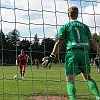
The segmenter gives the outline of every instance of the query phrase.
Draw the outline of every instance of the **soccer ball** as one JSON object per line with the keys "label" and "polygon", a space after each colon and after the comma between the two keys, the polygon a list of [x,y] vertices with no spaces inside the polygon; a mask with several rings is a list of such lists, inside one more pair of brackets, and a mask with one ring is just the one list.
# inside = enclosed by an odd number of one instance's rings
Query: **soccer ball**
{"label": "soccer ball", "polygon": [[18,79],[18,76],[16,75],[15,74],[14,79]]}

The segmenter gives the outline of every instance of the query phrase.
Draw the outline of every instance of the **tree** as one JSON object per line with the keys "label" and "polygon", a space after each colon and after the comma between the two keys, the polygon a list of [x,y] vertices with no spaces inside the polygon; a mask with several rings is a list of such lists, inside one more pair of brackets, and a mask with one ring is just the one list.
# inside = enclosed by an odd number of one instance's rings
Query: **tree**
{"label": "tree", "polygon": [[13,46],[16,47],[18,47],[16,46],[20,44],[18,44],[20,39],[19,40],[20,35],[19,31],[18,31],[15,29],[13,30],[12,31],[8,33],[8,37],[9,41],[11,41]]}
{"label": "tree", "polygon": [[1,61],[3,58],[2,59],[3,52],[5,41],[5,35],[2,31],[1,29],[0,34],[0,63]]}
{"label": "tree", "polygon": [[4,45],[4,53],[3,51],[4,55],[5,56],[3,56],[5,60],[3,60],[7,62],[7,64],[11,63],[15,63],[14,59],[15,61],[14,57],[15,59],[17,45],[18,43],[19,40],[20,42],[19,37],[19,32],[18,31],[14,29],[14,30],[8,33],[8,35],[6,35],[5,40],[6,41]]}
{"label": "tree", "polygon": [[13,30],[12,31],[8,33],[8,37],[13,40],[15,41],[19,40],[20,33],[18,33],[20,32],[15,29]]}
{"label": "tree", "polygon": [[34,37],[33,44],[34,50],[38,50],[39,48],[39,40],[37,35],[36,33]]}
{"label": "tree", "polygon": [[5,36],[3,32],[2,31],[1,29],[0,34],[0,44],[2,44],[4,42],[5,38]]}
{"label": "tree", "polygon": [[33,59],[37,59],[36,58],[40,59],[40,58],[39,54],[40,56],[39,49],[40,45],[39,41],[38,36],[39,35],[35,34],[34,39],[31,43],[31,47],[30,47],[32,51],[32,55],[31,53]]}
{"label": "tree", "polygon": [[24,39],[23,40],[19,42],[19,50],[24,49],[24,51],[29,51],[30,46],[30,42],[28,40]]}
{"label": "tree", "polygon": [[93,39],[98,43],[100,41],[98,37],[97,33],[94,33],[93,35]]}
{"label": "tree", "polygon": [[52,52],[54,45],[55,41],[54,40],[50,38],[45,38],[47,39],[43,39],[41,43],[42,51],[44,52],[44,56],[46,56],[50,55],[51,51]]}

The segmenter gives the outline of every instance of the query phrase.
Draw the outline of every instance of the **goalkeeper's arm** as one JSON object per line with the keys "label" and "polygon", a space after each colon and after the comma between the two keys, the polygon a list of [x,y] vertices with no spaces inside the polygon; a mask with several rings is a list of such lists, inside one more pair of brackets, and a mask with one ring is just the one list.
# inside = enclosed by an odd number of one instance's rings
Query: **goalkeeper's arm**
{"label": "goalkeeper's arm", "polygon": [[98,45],[96,41],[92,38],[90,38],[89,41],[90,45],[96,52],[100,54],[100,45]]}
{"label": "goalkeeper's arm", "polygon": [[53,49],[52,54],[57,55],[57,53],[60,49],[63,43],[64,41],[65,43],[65,40],[59,39],[58,40],[55,44]]}
{"label": "goalkeeper's arm", "polygon": [[[96,51],[99,56],[100,56],[100,45],[92,38],[90,38],[89,41],[91,47]],[[99,74],[100,72],[100,67],[99,65],[98,72]],[[96,66],[96,61],[95,64]]]}
{"label": "goalkeeper's arm", "polygon": [[45,57],[44,56],[42,65],[45,67],[49,67],[50,70],[52,62],[55,60],[58,50],[61,48],[63,41],[64,43],[64,40],[58,39],[58,40],[55,44],[52,52],[50,56],[49,57]]}

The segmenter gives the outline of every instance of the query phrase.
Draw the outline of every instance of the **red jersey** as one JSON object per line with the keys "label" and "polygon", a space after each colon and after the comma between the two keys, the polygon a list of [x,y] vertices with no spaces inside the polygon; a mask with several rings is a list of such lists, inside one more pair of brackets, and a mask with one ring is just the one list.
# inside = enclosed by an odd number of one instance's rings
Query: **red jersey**
{"label": "red jersey", "polygon": [[25,54],[20,54],[19,56],[18,54],[18,59],[19,65],[26,65],[27,61],[26,63],[27,55]]}
{"label": "red jersey", "polygon": [[36,66],[39,66],[39,60],[37,58],[35,61]]}

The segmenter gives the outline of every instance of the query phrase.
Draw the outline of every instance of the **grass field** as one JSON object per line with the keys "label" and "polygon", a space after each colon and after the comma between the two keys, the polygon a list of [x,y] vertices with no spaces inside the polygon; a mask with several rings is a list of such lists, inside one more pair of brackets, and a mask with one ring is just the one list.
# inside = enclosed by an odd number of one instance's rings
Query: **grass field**
{"label": "grass field", "polygon": [[[40,64],[40,68],[38,69],[37,70],[36,66],[31,66],[29,64],[26,68],[25,78],[24,79],[20,79],[16,80],[12,77],[14,77],[17,73],[20,78],[19,69],[17,66],[0,66],[0,100],[29,100],[29,96],[33,95],[46,95],[44,96],[50,95],[54,95],[67,96],[66,86],[65,77],[64,69],[63,64],[59,65],[54,63],[51,69],[47,69],[43,68]],[[86,82],[84,82],[80,73],[80,75],[77,76],[75,80],[76,81],[75,83],[77,91],[78,98],[80,98],[86,100],[95,100],[95,98],[91,91],[89,90]],[[96,68],[94,67],[92,67],[92,70],[91,75],[96,82],[100,91],[100,75],[96,73]],[[91,99],[88,98],[90,97]]]}

